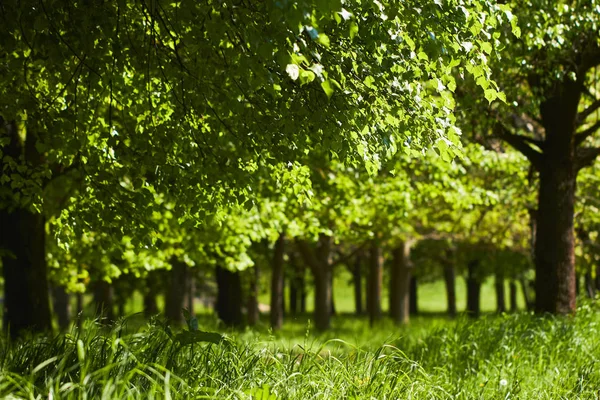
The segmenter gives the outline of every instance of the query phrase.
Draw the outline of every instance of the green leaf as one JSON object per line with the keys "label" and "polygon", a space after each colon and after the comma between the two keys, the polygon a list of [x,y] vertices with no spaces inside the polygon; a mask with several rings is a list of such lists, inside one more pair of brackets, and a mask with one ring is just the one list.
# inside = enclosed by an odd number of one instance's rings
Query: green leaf
{"label": "green leaf", "polygon": [[498,93],[495,89],[491,89],[490,87],[490,89],[486,89],[484,93],[485,97],[488,101],[490,103],[498,97]]}
{"label": "green leaf", "polygon": [[357,35],[359,30],[358,26],[355,22],[351,22],[350,25],[349,31],[349,35],[351,40]]}
{"label": "green leaf", "polygon": [[333,96],[334,89],[331,84],[330,80],[326,80],[321,83],[321,86],[328,98],[331,98],[332,94]]}

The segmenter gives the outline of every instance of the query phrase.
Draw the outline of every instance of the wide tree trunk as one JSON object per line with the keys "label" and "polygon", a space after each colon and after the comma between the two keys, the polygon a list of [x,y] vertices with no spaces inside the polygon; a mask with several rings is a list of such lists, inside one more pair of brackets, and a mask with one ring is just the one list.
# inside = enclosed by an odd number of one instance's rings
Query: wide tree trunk
{"label": "wide tree trunk", "polygon": [[71,311],[70,296],[66,289],[63,285],[53,285],[52,290],[53,310],[57,318],[59,328],[61,331],[65,331],[69,328],[71,320]]}
{"label": "wide tree trunk", "polygon": [[517,285],[515,281],[511,279],[509,285],[510,311],[515,313],[518,309],[517,300]]}
{"label": "wide tree trunk", "polygon": [[444,278],[446,291],[447,305],[447,310],[448,316],[452,318],[456,317],[457,313],[456,286],[456,275],[454,265],[450,261],[446,261],[444,267]]}
{"label": "wide tree trunk", "polygon": [[367,295],[369,300],[368,303],[369,306],[368,311],[370,324],[371,326],[382,317],[381,306],[381,297],[383,273],[383,256],[381,247],[377,244],[373,243],[369,251],[369,286]]}
{"label": "wide tree trunk", "polygon": [[506,303],[504,275],[502,271],[497,271],[495,275],[495,281],[496,303],[496,309],[498,313],[506,312]]}
{"label": "wide tree trunk", "polygon": [[390,315],[394,322],[401,324],[407,324],[409,320],[410,285],[412,264],[410,260],[410,248],[411,244],[407,241],[403,241],[393,251],[391,263],[389,295],[390,309]]}
{"label": "wide tree trunk", "polygon": [[481,283],[477,276],[477,270],[479,266],[479,260],[473,260],[468,263],[468,274],[466,279],[467,295],[467,310],[468,315],[475,318],[479,317],[480,313],[480,295]]}
{"label": "wide tree trunk", "polygon": [[99,318],[102,323],[111,323],[115,321],[114,304],[114,292],[111,284],[103,280],[99,280],[93,284],[93,293],[95,308],[95,316]]}
{"label": "wide tree trunk", "polygon": [[247,307],[247,321],[249,326],[255,326],[259,321],[259,317],[260,315],[258,305],[258,291],[259,273],[259,269],[257,265],[254,265],[251,269],[249,289]]}
{"label": "wide tree trunk", "polygon": [[220,266],[216,266],[217,298],[215,308],[219,318],[226,326],[241,326],[243,322],[242,307],[242,289],[240,273],[231,271]]}
{"label": "wide tree trunk", "polygon": [[300,246],[301,254],[313,274],[315,287],[315,299],[314,316],[315,326],[317,330],[322,331],[329,329],[331,321],[332,274],[333,270],[331,255],[333,240],[331,236],[321,234],[314,252],[309,245],[303,241],[299,241],[298,244]]}
{"label": "wide tree trunk", "polygon": [[411,276],[410,282],[409,305],[409,314],[415,316],[419,314],[418,307],[418,280],[415,276]]}
{"label": "wide tree trunk", "polygon": [[362,254],[358,253],[355,258],[354,264],[352,268],[352,280],[354,291],[355,313],[357,315],[362,315],[364,311],[363,306],[363,301],[362,278]]}
{"label": "wide tree trunk", "polygon": [[9,330],[12,337],[17,337],[24,331],[42,332],[52,330],[50,309],[45,242],[45,219],[43,215],[31,212],[25,209],[19,208],[9,212],[4,210],[0,211],[0,247],[4,248],[2,259],[4,283],[4,304],[3,327]]}
{"label": "wide tree trunk", "polygon": [[188,290],[188,271],[189,267],[186,263],[175,258],[171,259],[171,269],[169,272],[169,276],[167,289],[165,297],[165,317],[171,323],[180,325],[185,323],[183,312],[183,308],[186,306],[185,301]]}
{"label": "wide tree trunk", "polygon": [[543,125],[545,129],[545,139],[539,165],[539,187],[535,252],[536,282],[536,311],[563,314],[574,313],[576,305],[574,249],[574,212],[577,169],[574,139],[578,106],[581,94],[581,85],[567,80],[541,103],[540,109]]}
{"label": "wide tree trunk", "polygon": [[283,324],[284,302],[284,267],[285,245],[285,237],[282,232],[275,243],[272,264],[271,287],[270,310],[270,322],[273,330],[280,330]]}

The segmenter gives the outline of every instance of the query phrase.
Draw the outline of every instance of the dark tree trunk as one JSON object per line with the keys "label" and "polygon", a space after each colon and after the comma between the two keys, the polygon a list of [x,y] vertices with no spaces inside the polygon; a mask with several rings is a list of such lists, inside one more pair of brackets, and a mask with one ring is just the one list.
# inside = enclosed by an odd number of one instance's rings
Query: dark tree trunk
{"label": "dark tree trunk", "polygon": [[169,272],[168,284],[165,299],[165,310],[164,310],[166,319],[173,324],[179,325],[186,323],[182,312],[185,305],[186,294],[188,293],[188,271],[189,267],[186,263],[174,258],[171,261],[171,269]]}
{"label": "dark tree trunk", "polygon": [[371,246],[369,253],[369,283],[368,294],[369,302],[368,300],[369,307],[368,311],[370,324],[372,326],[377,321],[381,319],[381,295],[383,271],[383,257],[381,248],[378,244],[374,243]]}
{"label": "dark tree trunk", "polygon": [[545,132],[545,139],[539,165],[539,180],[540,184],[538,200],[537,227],[535,246],[536,286],[536,311],[563,314],[574,313],[576,305],[574,250],[574,216],[575,194],[577,171],[574,138],[578,106],[581,94],[580,84],[566,80],[541,103],[540,111]]}
{"label": "dark tree trunk", "polygon": [[114,304],[114,294],[112,285],[104,280],[99,280],[94,285],[93,295],[95,307],[95,315],[100,318],[101,322],[106,323],[111,323],[115,321]]}
{"label": "dark tree trunk", "polygon": [[401,324],[407,324],[409,320],[410,282],[412,265],[410,259],[410,248],[411,244],[407,241],[403,241],[398,247],[393,250],[391,266],[389,295],[390,307],[390,315],[394,322]]}
{"label": "dark tree trunk", "polygon": [[498,313],[502,313],[506,312],[506,308],[505,289],[504,275],[502,271],[497,271],[495,277],[495,281],[496,303],[496,308]]}
{"label": "dark tree trunk", "polygon": [[457,313],[456,294],[456,276],[454,266],[450,261],[446,261],[444,267],[444,278],[446,291],[447,303],[447,311],[448,315],[452,318],[456,317]]}
{"label": "dark tree trunk", "polygon": [[584,276],[584,280],[586,293],[588,297],[593,299],[595,296],[595,287],[591,272],[587,272]]}
{"label": "dark tree trunk", "polygon": [[70,296],[67,292],[65,287],[61,285],[53,285],[52,290],[53,308],[54,312],[57,317],[58,324],[60,331],[65,331],[69,328],[71,320],[71,311]]}
{"label": "dark tree trunk", "polygon": [[531,299],[530,293],[528,285],[528,281],[524,278],[520,278],[519,281],[522,291],[523,296],[527,310],[532,310],[533,308],[533,302]]}
{"label": "dark tree trunk", "polygon": [[248,298],[247,311],[247,320],[249,326],[254,326],[258,323],[259,319],[258,296],[259,269],[256,264],[251,269],[250,281]]}
{"label": "dark tree trunk", "polygon": [[298,263],[296,258],[295,253],[290,253],[290,265],[292,266],[293,274],[292,278],[289,281],[289,305],[291,314],[295,315],[299,312],[303,313],[306,311],[305,304],[305,268]]}
{"label": "dark tree trunk", "polygon": [[148,273],[145,279],[145,286],[143,296],[143,308],[144,316],[147,318],[153,317],[159,313],[156,296],[160,286],[157,277],[156,271],[152,271]]}
{"label": "dark tree trunk", "polygon": [[509,288],[510,307],[510,311],[515,313],[518,309],[517,300],[517,285],[515,281],[511,279],[510,281]]}
{"label": "dark tree trunk", "polygon": [[595,285],[596,291],[600,291],[600,265],[599,263],[596,267],[596,272]]}
{"label": "dark tree trunk", "polygon": [[331,256],[333,237],[321,233],[315,251],[304,241],[299,241],[298,244],[300,246],[301,254],[313,274],[315,287],[315,297],[314,318],[316,329],[322,331],[329,329],[331,317],[332,277],[333,266]]}
{"label": "dark tree trunk", "polygon": [[336,313],[335,299],[334,290],[334,278],[335,274],[333,270],[333,268],[330,275],[330,281],[331,279],[330,285],[331,291],[330,310],[330,315],[335,317]]}
{"label": "dark tree trunk", "polygon": [[307,294],[306,287],[306,279],[305,275],[306,275],[305,269],[301,269],[301,274],[298,281],[299,288],[300,294],[299,292],[300,308],[300,313],[306,313],[306,298]]}
{"label": "dark tree trunk", "polygon": [[243,321],[242,310],[242,289],[240,273],[231,271],[217,265],[216,270],[216,278],[218,290],[216,304],[216,311],[219,318],[226,326],[241,326]]}
{"label": "dark tree trunk", "polygon": [[271,292],[270,307],[270,322],[273,330],[280,330],[283,324],[284,300],[284,267],[285,245],[285,237],[282,232],[277,240],[274,247],[274,251],[272,265]]}
{"label": "dark tree trunk", "polygon": [[481,283],[477,276],[477,270],[479,266],[479,260],[473,260],[468,263],[468,274],[466,279],[467,293],[467,310],[468,315],[475,318],[479,317],[480,313],[480,293]]}
{"label": "dark tree trunk", "polygon": [[352,279],[354,290],[355,312],[356,315],[362,315],[364,311],[363,309],[362,272],[362,254],[358,253],[356,256],[354,264],[352,270]]}
{"label": "dark tree trunk", "polygon": [[195,314],[195,309],[196,287],[196,277],[191,268],[187,268],[186,274],[187,276],[187,286],[188,292],[186,297],[187,303],[187,308],[192,316],[196,315]]}
{"label": "dark tree trunk", "polygon": [[418,315],[418,281],[416,277],[415,276],[411,276],[410,284],[409,313],[414,316]]}
{"label": "dark tree trunk", "polygon": [[84,302],[84,297],[83,293],[77,293],[76,296],[76,302],[77,322],[77,326],[80,331],[82,327],[83,318]]}
{"label": "dark tree trunk", "polygon": [[45,243],[45,219],[43,215],[33,213],[27,210],[19,208],[11,212],[0,211],[0,246],[12,254],[3,253],[2,259],[4,283],[4,303],[3,326],[10,331],[11,337],[17,337],[24,331],[42,332],[52,330],[51,319]]}

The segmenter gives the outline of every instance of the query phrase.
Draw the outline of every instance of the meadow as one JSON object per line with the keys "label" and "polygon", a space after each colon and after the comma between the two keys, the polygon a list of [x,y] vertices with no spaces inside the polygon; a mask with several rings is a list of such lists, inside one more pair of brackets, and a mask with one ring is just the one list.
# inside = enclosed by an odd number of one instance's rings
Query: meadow
{"label": "meadow", "polygon": [[[359,399],[554,399],[597,398],[600,380],[600,308],[595,302],[583,301],[575,317],[541,317],[525,312],[497,315],[491,312],[476,321],[463,316],[451,321],[443,315],[443,285],[433,283],[422,288],[421,297],[428,293],[430,308],[407,326],[398,327],[386,319],[370,328],[366,318],[340,314],[333,321],[333,329],[323,334],[315,333],[308,314],[287,319],[282,330],[275,333],[269,330],[266,319],[253,329],[240,330],[222,329],[213,315],[198,313],[200,331],[220,332],[223,336],[188,333],[188,340],[156,318],[149,322],[144,322],[139,314],[123,319],[113,326],[105,327],[88,318],[82,330],[73,329],[70,333],[50,337],[38,336],[16,341],[2,340],[0,351],[0,397],[8,399],[107,399],[121,398],[178,399],[207,398],[260,399],[354,398]],[[484,310],[492,311],[493,298],[491,290],[484,290]],[[346,303],[340,297],[339,307],[343,312]],[[344,293],[344,287],[339,285],[338,296]]]}

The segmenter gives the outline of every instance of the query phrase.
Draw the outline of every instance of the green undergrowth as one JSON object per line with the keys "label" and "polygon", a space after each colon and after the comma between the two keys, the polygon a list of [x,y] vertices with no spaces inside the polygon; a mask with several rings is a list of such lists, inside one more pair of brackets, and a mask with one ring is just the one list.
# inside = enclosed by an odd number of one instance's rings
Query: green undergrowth
{"label": "green undergrowth", "polygon": [[[451,322],[440,319],[417,321],[414,327],[397,329],[387,322],[370,329],[362,320],[339,323],[332,332],[315,336],[305,325],[303,337],[291,329],[274,335],[267,332],[229,332],[221,341],[218,335],[203,336],[195,331],[177,334],[156,320],[133,332],[125,320],[108,330],[89,321],[82,330],[52,337],[39,337],[16,341],[2,340],[0,350],[0,397],[32,399],[104,399],[127,398],[162,399],[222,398],[291,399],[325,398],[428,399],[570,399],[583,398],[596,399],[600,388],[600,308],[594,302],[580,306],[576,317],[540,317],[525,313],[485,317],[474,322],[465,318]],[[334,339],[337,330],[341,339]]]}

